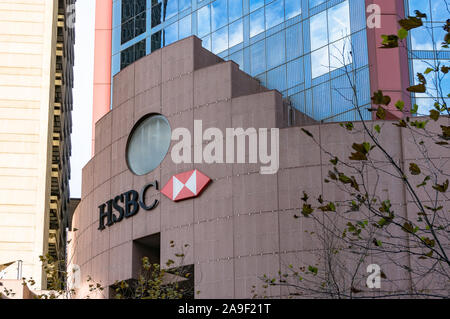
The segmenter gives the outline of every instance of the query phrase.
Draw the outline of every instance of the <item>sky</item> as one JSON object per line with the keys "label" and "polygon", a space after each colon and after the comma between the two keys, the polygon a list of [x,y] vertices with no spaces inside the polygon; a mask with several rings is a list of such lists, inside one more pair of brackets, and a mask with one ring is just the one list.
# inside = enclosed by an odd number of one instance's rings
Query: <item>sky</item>
{"label": "sky", "polygon": [[75,56],[74,77],[73,100],[72,125],[72,141],[71,172],[70,187],[70,194],[71,198],[81,198],[81,172],[83,167],[91,158],[92,118],[93,86],[94,37],[95,23],[95,0],[76,0],[76,7]]}

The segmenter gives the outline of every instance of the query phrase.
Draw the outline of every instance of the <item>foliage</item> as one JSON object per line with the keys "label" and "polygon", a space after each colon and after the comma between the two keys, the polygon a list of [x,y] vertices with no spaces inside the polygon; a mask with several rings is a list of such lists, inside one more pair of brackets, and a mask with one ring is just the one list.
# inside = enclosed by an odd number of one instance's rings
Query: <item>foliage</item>
{"label": "foliage", "polygon": [[[448,255],[450,248],[449,199],[448,195],[449,185],[448,159],[437,158],[434,152],[449,154],[450,129],[449,122],[449,110],[446,99],[450,97],[450,92],[444,92],[442,84],[449,72],[449,67],[440,61],[424,61],[429,67],[422,73],[417,74],[417,84],[406,89],[411,93],[427,94],[434,100],[434,106],[425,117],[418,115],[419,105],[407,105],[407,101],[394,101],[381,90],[373,93],[371,110],[380,122],[365,122],[358,100],[358,92],[351,70],[344,66],[348,81],[352,89],[354,106],[360,116],[360,122],[340,124],[349,136],[348,140],[356,140],[351,146],[351,150],[347,155],[341,148],[338,155],[327,150],[313,134],[305,129],[301,129],[307,138],[312,139],[329,159],[331,168],[324,180],[325,184],[333,185],[335,193],[308,194],[304,191],[299,215],[294,216],[306,231],[314,245],[302,258],[297,265],[284,265],[285,270],[274,277],[266,276],[262,278],[264,290],[271,286],[281,286],[288,290],[291,297],[347,298],[408,297],[425,297],[448,298],[450,293],[450,262]],[[406,39],[410,30],[426,27],[422,20],[427,16],[417,10],[414,17],[408,17],[399,21],[400,28],[397,34],[382,36],[382,49],[406,48]],[[393,131],[388,125],[395,125],[415,148],[416,159],[408,162],[403,162],[402,151],[392,147],[392,141],[382,135]],[[366,268],[370,264],[380,264],[382,285],[380,289],[369,289]],[[405,191],[401,198],[392,198],[388,188],[392,180]],[[443,28],[447,33],[441,45],[446,49],[450,43],[450,19]],[[394,112],[399,120],[392,122],[386,121]]]}
{"label": "foliage", "polygon": [[[166,262],[166,269],[162,268],[158,263],[151,263],[148,257],[142,257],[142,270],[137,280],[129,281],[116,281],[113,286],[115,299],[184,299],[193,298],[193,267],[183,266],[185,254],[183,250],[182,252],[175,255],[180,261],[177,267],[174,267],[176,263],[171,259]],[[171,247],[176,245],[172,240]],[[186,243],[183,248],[190,247]]]}

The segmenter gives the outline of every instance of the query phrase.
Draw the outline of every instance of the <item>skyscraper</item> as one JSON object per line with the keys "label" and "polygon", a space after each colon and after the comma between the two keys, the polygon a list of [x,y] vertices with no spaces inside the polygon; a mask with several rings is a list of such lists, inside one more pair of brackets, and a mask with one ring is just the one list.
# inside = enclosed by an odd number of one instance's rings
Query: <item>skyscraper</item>
{"label": "skyscraper", "polygon": [[[96,60],[96,72],[107,77],[112,77],[128,65],[141,57],[190,35],[196,35],[202,39],[204,47],[223,58],[238,63],[241,69],[253,76],[270,89],[277,89],[289,100],[295,108],[318,121],[333,122],[359,119],[353,103],[348,101],[351,91],[344,70],[354,71],[355,76],[352,80],[358,88],[358,106],[370,106],[372,92],[379,90],[392,91],[393,97],[409,102],[411,98],[405,89],[415,81],[415,75],[420,69],[419,59],[449,59],[448,52],[432,46],[431,39],[438,43],[443,31],[440,25],[446,20],[441,9],[445,6],[443,0],[410,1],[354,0],[202,0],[97,0],[97,6],[102,6],[102,11],[112,15],[111,24],[104,26],[105,19],[98,18],[99,29],[111,35],[112,41],[102,46],[97,42],[97,56],[111,49],[111,62],[109,56]],[[404,48],[388,51],[381,49],[381,34],[395,34],[399,27],[396,21],[408,14],[414,15],[415,9],[427,14],[427,26],[435,26],[432,37],[424,31],[414,31],[408,41],[410,52]],[[104,94],[104,100],[94,99],[94,123],[109,107],[111,94],[103,85],[100,89],[94,89],[94,94]],[[381,25],[371,26],[366,23],[377,14],[378,7]],[[363,118],[370,119],[374,116],[363,108]],[[397,114],[394,107],[388,116],[395,118]]]}
{"label": "skyscraper", "polygon": [[[56,259],[63,259],[65,255],[65,229],[68,224],[69,182],[70,174],[72,90],[73,85],[75,0],[40,0],[20,1],[13,0],[0,3],[0,264],[23,261],[22,277],[33,278],[36,282],[36,288],[46,289],[48,282],[42,268],[39,256],[48,254]],[[13,265],[4,270],[3,279],[16,279],[19,274]]]}

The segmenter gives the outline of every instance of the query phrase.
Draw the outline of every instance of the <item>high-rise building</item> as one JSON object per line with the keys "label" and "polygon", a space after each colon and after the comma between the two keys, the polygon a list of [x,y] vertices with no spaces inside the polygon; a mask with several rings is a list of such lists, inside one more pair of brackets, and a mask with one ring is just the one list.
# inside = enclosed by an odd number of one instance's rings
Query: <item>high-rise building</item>
{"label": "high-rise building", "polygon": [[70,173],[72,90],[73,85],[75,0],[30,0],[26,1],[10,0],[0,2],[0,264],[22,261],[22,270],[13,265],[3,270],[1,279],[21,279],[19,277],[33,278],[36,282],[36,288],[46,289],[48,282],[40,261],[39,256],[48,254],[56,259],[63,259],[65,255],[65,230],[68,224],[69,184]]}
{"label": "high-rise building", "polygon": [[[97,34],[102,36],[96,40],[96,85],[94,91],[94,123],[109,110],[111,101],[111,89],[112,77],[132,62],[176,41],[191,35],[196,35],[202,39],[204,47],[226,60],[234,60],[242,70],[256,78],[266,87],[279,90],[291,102],[294,107],[317,121],[329,122],[359,120],[354,104],[347,100],[352,93],[344,70],[356,70],[353,82],[358,87],[358,106],[370,106],[372,92],[379,90],[389,91],[394,99],[403,99],[409,104],[411,97],[405,89],[415,82],[415,75],[423,66],[422,59],[450,59],[449,52],[436,47],[432,42],[439,43],[443,36],[442,23],[446,20],[443,0],[281,0],[97,0]],[[399,27],[396,21],[408,14],[414,15],[415,9],[427,14],[426,25],[436,28],[413,31],[409,41],[409,52],[404,48],[381,50],[381,34],[395,34]],[[364,118],[371,119],[374,115],[362,108]],[[394,107],[389,113],[390,118],[395,118],[397,113]],[[374,21],[380,16],[380,24],[367,24],[368,20]],[[110,44],[106,35],[112,39]],[[111,55],[105,55],[111,49]]]}

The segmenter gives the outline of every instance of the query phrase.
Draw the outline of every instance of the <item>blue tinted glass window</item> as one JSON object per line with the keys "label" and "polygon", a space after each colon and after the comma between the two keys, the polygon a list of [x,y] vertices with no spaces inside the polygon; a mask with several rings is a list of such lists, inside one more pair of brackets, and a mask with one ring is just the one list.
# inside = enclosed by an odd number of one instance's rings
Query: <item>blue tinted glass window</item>
{"label": "blue tinted glass window", "polygon": [[282,0],[277,0],[266,6],[266,29],[269,29],[283,22],[284,20],[284,1]]}
{"label": "blue tinted glass window", "polygon": [[437,22],[444,22],[448,20],[450,15],[448,9],[450,9],[450,4],[448,0],[431,0],[431,17],[432,21]]}
{"label": "blue tinted glass window", "polygon": [[178,0],[165,0],[164,3],[165,8],[164,17],[164,21],[172,17],[177,14],[178,10]]}
{"label": "blue tinted glass window", "polygon": [[197,14],[198,20],[198,36],[202,37],[203,36],[211,32],[210,7],[211,6],[205,6],[200,9],[199,9]]}
{"label": "blue tinted glass window", "polygon": [[250,11],[253,11],[263,6],[264,4],[264,0],[249,0],[250,4]]}
{"label": "blue tinted glass window", "polygon": [[211,36],[209,35],[203,38],[202,39],[202,46],[208,50],[211,51]]}
{"label": "blue tinted glass window", "polygon": [[326,46],[321,49],[315,51],[311,53],[311,61],[312,77],[313,79],[322,75],[329,72],[329,65],[328,46]]}
{"label": "blue tinted glass window", "polygon": [[230,48],[238,44],[243,42],[243,20],[239,20],[229,25],[229,46]]}
{"label": "blue tinted glass window", "polygon": [[286,29],[286,50],[287,60],[289,61],[293,59],[298,57],[303,54],[303,40],[302,42],[303,37],[302,32],[302,26],[299,22],[299,24],[293,26]]}
{"label": "blue tinted glass window", "polygon": [[285,62],[285,44],[284,31],[283,31],[267,38],[267,68],[270,69],[279,65]]}
{"label": "blue tinted glass window", "polygon": [[412,47],[415,50],[433,50],[433,35],[431,29],[431,23],[425,23],[426,27],[422,28],[417,28],[410,31],[410,35],[411,39]]}
{"label": "blue tinted glass window", "polygon": [[328,10],[328,18],[329,40],[331,42],[333,42],[349,35],[350,33],[350,28],[349,5],[349,1],[345,1],[340,4],[333,7]]}
{"label": "blue tinted glass window", "polygon": [[268,72],[267,73],[267,82],[269,89],[275,89],[279,91],[279,92],[283,92],[286,88],[286,66],[284,65],[279,67]]}
{"label": "blue tinted glass window", "polygon": [[303,60],[304,59],[300,58],[299,59],[292,61],[287,64],[287,88],[291,88],[299,84],[304,82],[303,65]]}
{"label": "blue tinted glass window", "polygon": [[188,15],[179,21],[179,39],[182,39],[187,37],[191,35],[192,34],[191,29],[191,15]]}
{"label": "blue tinted glass window", "polygon": [[250,15],[250,37],[256,36],[265,30],[264,9],[265,8],[261,8]]}
{"label": "blue tinted glass window", "polygon": [[316,6],[325,2],[327,0],[309,0],[309,7],[312,8]]}
{"label": "blue tinted glass window", "polygon": [[229,0],[229,21],[231,22],[241,17],[243,8],[242,5],[242,0]]}
{"label": "blue tinted glass window", "polygon": [[164,45],[168,45],[178,40],[178,23],[173,23],[173,24],[165,28],[164,35]]}
{"label": "blue tinted glass window", "polygon": [[243,51],[241,50],[229,56],[229,60],[232,60],[238,64],[241,70],[243,69]]}
{"label": "blue tinted glass window", "polygon": [[264,40],[259,42],[251,46],[250,52],[251,58],[251,73],[252,75],[256,75],[262,72],[266,69],[265,58],[265,44]]}
{"label": "blue tinted glass window", "polygon": [[[329,106],[331,104],[330,87],[330,82],[326,82],[322,84],[313,88],[313,98],[314,104],[313,109],[314,115],[316,119],[324,119],[332,115],[331,110]],[[328,107],[323,107],[327,105]]]}
{"label": "blue tinted glass window", "polygon": [[182,10],[186,9],[191,6],[191,0],[179,0],[179,10],[182,11]]}
{"label": "blue tinted glass window", "polygon": [[224,26],[228,23],[228,19],[227,17],[228,15],[227,0],[217,0],[212,3],[211,11],[212,27],[212,31],[216,30]]}
{"label": "blue tinted glass window", "polygon": [[310,23],[311,51],[320,48],[328,44],[327,25],[327,15],[326,10],[310,18]]}
{"label": "blue tinted glass window", "polygon": [[286,0],[285,3],[285,19],[287,20],[300,14],[301,14],[301,0]]}
{"label": "blue tinted glass window", "polygon": [[228,28],[226,27],[217,31],[212,34],[212,52],[216,54],[228,49]]}

